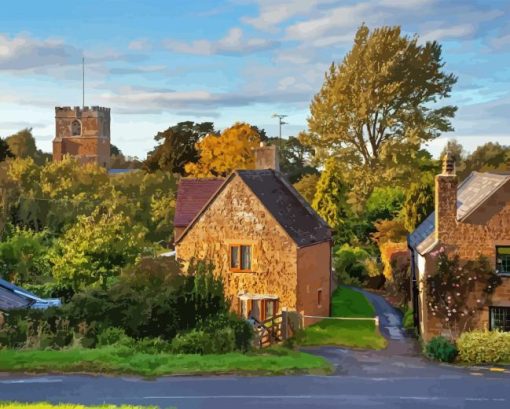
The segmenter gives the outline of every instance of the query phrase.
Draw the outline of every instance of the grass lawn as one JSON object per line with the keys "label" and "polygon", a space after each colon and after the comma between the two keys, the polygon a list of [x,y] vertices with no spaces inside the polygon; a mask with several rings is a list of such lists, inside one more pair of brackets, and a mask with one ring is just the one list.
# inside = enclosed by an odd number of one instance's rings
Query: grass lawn
{"label": "grass lawn", "polygon": [[[375,323],[372,321],[329,320],[325,319],[306,328],[299,337],[299,344],[305,346],[334,345],[358,348],[381,349],[386,348],[387,342],[375,327]],[[374,310],[372,304],[360,293],[349,288],[344,287],[340,287],[333,293],[332,300],[332,317],[374,317]]]}
{"label": "grass lawn", "polygon": [[279,347],[271,348],[258,352],[245,354],[239,353],[230,353],[222,355],[175,355],[166,353],[156,354],[149,354],[134,352],[125,348],[112,346],[98,349],[38,350],[0,350],[0,371],[37,372],[67,372],[129,374],[151,377],[166,375],[189,374],[263,374],[274,375],[298,373],[330,373],[330,365],[325,359],[308,354]]}
{"label": "grass lawn", "polygon": [[101,405],[87,406],[75,404],[61,404],[55,405],[48,403],[30,403],[8,402],[0,402],[0,409],[158,409],[154,406],[122,405],[121,406],[113,405]]}

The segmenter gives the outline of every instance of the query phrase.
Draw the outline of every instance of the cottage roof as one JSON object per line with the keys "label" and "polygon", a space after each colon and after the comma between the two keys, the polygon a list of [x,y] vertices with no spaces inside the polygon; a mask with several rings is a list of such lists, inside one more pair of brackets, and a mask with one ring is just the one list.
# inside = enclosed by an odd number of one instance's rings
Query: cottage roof
{"label": "cottage roof", "polygon": [[[293,187],[288,183],[283,175],[274,170],[268,169],[264,170],[237,170],[230,175],[203,206],[185,231],[177,240],[177,243],[182,239],[193,224],[215,199],[223,189],[237,175],[242,180],[298,246],[305,246],[329,240],[331,236],[331,230],[327,224],[309,205]],[[184,192],[179,190],[178,196]]]}
{"label": "cottage roof", "polygon": [[43,299],[32,293],[5,280],[0,279],[0,310],[5,310],[30,307],[31,308],[40,308],[57,307],[61,305],[61,301],[58,299]]}
{"label": "cottage roof", "polygon": [[224,181],[224,179],[218,178],[182,178],[179,183],[177,193],[177,199],[174,220],[174,226],[179,227],[185,227],[189,225],[213,195],[220,187]]}
{"label": "cottage roof", "polygon": [[8,289],[0,285],[0,311],[6,311],[11,309],[15,309],[28,307],[31,303],[31,301],[24,297],[20,295],[15,293]]}
{"label": "cottage roof", "polygon": [[[460,221],[464,220],[481,206],[486,201],[504,184],[510,179],[510,174],[500,174],[473,172],[458,186],[457,193],[457,220]],[[420,253],[424,252],[434,243],[435,219],[435,214],[433,211],[415,230],[414,232],[409,235],[408,240],[409,245]]]}
{"label": "cottage roof", "polygon": [[331,238],[331,231],[329,227],[284,177],[281,173],[270,169],[266,170],[240,170],[236,172],[271,214],[298,246],[304,246],[328,240]]}

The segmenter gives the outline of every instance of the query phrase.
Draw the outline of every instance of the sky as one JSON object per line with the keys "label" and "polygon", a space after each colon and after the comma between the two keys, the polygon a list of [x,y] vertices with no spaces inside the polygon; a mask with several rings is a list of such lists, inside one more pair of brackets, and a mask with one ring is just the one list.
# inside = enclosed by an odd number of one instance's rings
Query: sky
{"label": "sky", "polygon": [[285,138],[307,128],[310,101],[321,87],[325,72],[332,62],[340,62],[351,47],[355,31],[363,22],[372,28],[383,25],[400,25],[406,34],[419,36],[420,41],[437,40],[442,44],[445,69],[459,78],[447,103],[457,105],[459,110],[453,122],[455,131],[443,135],[428,146],[429,150],[436,156],[449,138],[456,138],[468,151],[485,142],[492,141],[510,145],[510,0],[360,0],[143,0],[23,1],[3,3],[0,12],[0,136],[4,137],[26,127],[31,127],[39,147],[49,152],[54,134],[54,106],[81,106],[82,96],[82,55],[86,59],[85,104],[111,107],[112,142],[126,154],[142,158],[155,146],[154,135],[180,121],[212,121],[220,130],[240,120],[265,129],[270,136],[278,135],[277,120],[271,116],[275,113],[288,115],[282,132]]}

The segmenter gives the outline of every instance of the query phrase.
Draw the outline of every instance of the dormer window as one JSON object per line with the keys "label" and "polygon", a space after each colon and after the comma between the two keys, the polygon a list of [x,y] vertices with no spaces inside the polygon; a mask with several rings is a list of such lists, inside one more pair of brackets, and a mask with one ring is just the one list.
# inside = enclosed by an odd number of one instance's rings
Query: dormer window
{"label": "dormer window", "polygon": [[81,136],[81,125],[80,121],[76,120],[75,119],[72,123],[71,128],[72,132],[72,136]]}

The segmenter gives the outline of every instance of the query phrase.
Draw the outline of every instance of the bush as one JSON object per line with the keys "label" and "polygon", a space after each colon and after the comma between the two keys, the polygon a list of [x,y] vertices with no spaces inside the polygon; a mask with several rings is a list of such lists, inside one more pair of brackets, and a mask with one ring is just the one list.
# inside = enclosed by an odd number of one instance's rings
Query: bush
{"label": "bush", "polygon": [[334,258],[334,265],[338,280],[341,284],[348,285],[354,285],[361,286],[369,276],[369,274],[366,263],[370,256],[367,251],[359,247],[352,247],[348,244],[345,244],[336,251]]}
{"label": "bush", "polygon": [[178,354],[205,354],[209,344],[210,340],[208,335],[204,331],[195,329],[184,334],[178,334],[173,340],[171,346],[172,352]]}
{"label": "bush", "polygon": [[459,359],[464,362],[473,364],[505,362],[506,363],[510,362],[510,333],[495,331],[473,331],[464,333],[457,339],[457,345],[459,352]]}
{"label": "bush", "polygon": [[142,339],[135,343],[134,347],[137,352],[145,353],[150,354],[156,354],[160,353],[171,352],[171,343],[168,342],[159,337],[155,338],[146,338]]}
{"label": "bush", "polygon": [[431,358],[443,362],[453,362],[456,357],[458,352],[456,346],[446,338],[442,336],[437,336],[433,338],[426,344],[425,349],[426,355]]}
{"label": "bush", "polygon": [[236,316],[230,313],[223,313],[209,318],[199,324],[198,328],[203,330],[209,334],[213,334],[226,328],[232,329],[234,344],[231,350],[232,351],[236,350],[244,352],[248,351],[251,347],[254,333],[251,325],[247,321]]}
{"label": "bush", "polygon": [[413,309],[411,308],[406,308],[404,313],[403,320],[403,327],[406,329],[413,329],[414,327],[414,322]]}
{"label": "bush", "polygon": [[120,344],[128,344],[132,339],[126,335],[125,331],[121,328],[111,327],[105,329],[98,334],[97,339],[97,346],[101,347],[106,346]]}

